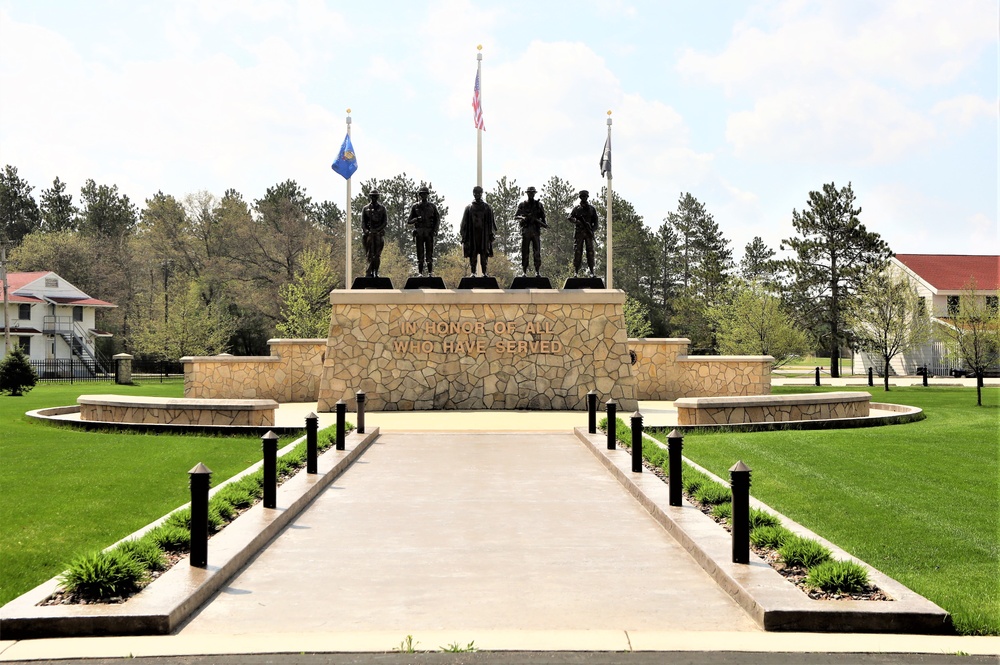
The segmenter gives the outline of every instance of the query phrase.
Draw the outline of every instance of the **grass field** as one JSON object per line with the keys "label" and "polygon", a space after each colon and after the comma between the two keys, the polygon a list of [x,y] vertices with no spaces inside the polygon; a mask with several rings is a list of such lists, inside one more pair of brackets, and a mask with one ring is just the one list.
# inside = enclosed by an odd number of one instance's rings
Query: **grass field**
{"label": "grass field", "polygon": [[182,397],[182,382],[159,383],[154,381],[136,387],[107,384],[40,384],[24,397],[0,397],[0,605],[64,570],[64,564],[79,554],[107,546],[189,500],[188,471],[200,461],[213,470],[213,486],[261,459],[261,445],[258,437],[220,437],[91,432],[29,420],[23,412],[42,407],[75,404],[78,395],[104,393]]}
{"label": "grass field", "polygon": [[[988,388],[983,391],[984,407],[976,407],[974,388],[898,388],[888,393],[872,388],[873,399],[922,407],[927,417],[923,421],[902,425],[863,429],[736,433],[689,434],[684,441],[684,455],[728,480],[728,468],[741,459],[752,469],[752,493],[756,497],[920,593],[952,613],[958,630],[968,634],[1000,634],[1000,447],[1000,389]],[[811,392],[823,389],[775,387],[775,394]]]}

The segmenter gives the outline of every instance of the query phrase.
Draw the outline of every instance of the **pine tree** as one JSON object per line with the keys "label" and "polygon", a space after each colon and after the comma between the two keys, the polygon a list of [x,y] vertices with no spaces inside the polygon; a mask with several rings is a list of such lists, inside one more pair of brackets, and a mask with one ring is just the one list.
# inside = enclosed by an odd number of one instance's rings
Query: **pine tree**
{"label": "pine tree", "polygon": [[41,216],[37,204],[31,194],[33,188],[24,180],[19,177],[16,167],[7,164],[0,174],[0,241],[8,245],[16,245],[20,243],[23,237],[40,228],[41,222]]}
{"label": "pine tree", "polygon": [[42,229],[47,232],[55,231],[76,230],[76,217],[78,212],[72,201],[72,194],[66,193],[66,184],[56,177],[51,188],[43,190],[40,196],[41,206]]}
{"label": "pine tree", "polygon": [[6,393],[12,396],[21,396],[29,391],[36,385],[38,378],[28,359],[20,347],[15,345],[8,352],[0,363],[0,393]]}

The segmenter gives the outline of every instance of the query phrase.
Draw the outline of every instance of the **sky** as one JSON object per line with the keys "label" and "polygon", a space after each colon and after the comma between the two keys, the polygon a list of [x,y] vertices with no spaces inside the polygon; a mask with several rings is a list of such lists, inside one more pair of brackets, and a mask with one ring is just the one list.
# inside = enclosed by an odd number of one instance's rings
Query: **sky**
{"label": "sky", "polygon": [[348,108],[359,168],[352,183],[402,174],[429,182],[444,198],[454,227],[476,181],[476,136],[471,105],[478,45],[482,45],[483,183],[487,190],[502,176],[539,188],[554,174],[594,194],[604,185],[598,165],[612,111],[613,185],[655,231],[686,192],[705,204],[738,257],[755,235],[775,249],[793,233],[792,212],[806,208],[809,192],[829,183],[852,185],[865,227],[880,234],[896,253],[998,254],[998,3],[994,0],[866,0],[706,2],[683,0],[428,0],[341,2],[317,0],[87,0],[0,0],[0,164],[13,164],[39,195],[58,175],[76,196],[86,179],[117,187],[141,207],[157,190],[181,198],[203,190],[219,196],[232,187],[251,202],[277,183],[293,178],[316,201],[346,202],[346,182],[329,168],[344,138]]}

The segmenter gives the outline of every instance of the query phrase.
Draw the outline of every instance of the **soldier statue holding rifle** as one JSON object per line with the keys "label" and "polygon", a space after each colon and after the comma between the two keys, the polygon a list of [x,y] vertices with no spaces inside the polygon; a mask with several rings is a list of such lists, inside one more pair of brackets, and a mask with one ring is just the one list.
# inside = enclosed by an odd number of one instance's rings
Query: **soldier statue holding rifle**
{"label": "soldier statue holding rifle", "polygon": [[440,215],[436,206],[428,201],[429,189],[425,186],[421,186],[418,191],[419,201],[412,206],[407,224],[413,226],[413,234],[416,244],[419,274],[423,277],[426,262],[426,268],[429,276],[433,276],[433,257],[434,241],[438,233],[440,222]]}
{"label": "soldier statue holding rifle", "polygon": [[584,247],[586,250],[587,262],[591,279],[595,277],[594,242],[595,234],[598,228],[598,218],[596,210],[588,201],[590,193],[586,190],[580,190],[579,195],[580,202],[572,211],[569,218],[575,225],[574,248],[574,266],[575,276],[579,277]]}
{"label": "soldier statue holding rifle", "polygon": [[545,219],[545,212],[542,203],[534,198],[537,191],[534,186],[529,186],[526,191],[527,200],[520,202],[517,208],[515,218],[518,221],[522,236],[521,253],[521,259],[522,275],[527,275],[529,252],[533,249],[534,259],[534,269],[536,278],[540,276],[541,257],[540,252],[540,233],[542,228],[548,228]]}

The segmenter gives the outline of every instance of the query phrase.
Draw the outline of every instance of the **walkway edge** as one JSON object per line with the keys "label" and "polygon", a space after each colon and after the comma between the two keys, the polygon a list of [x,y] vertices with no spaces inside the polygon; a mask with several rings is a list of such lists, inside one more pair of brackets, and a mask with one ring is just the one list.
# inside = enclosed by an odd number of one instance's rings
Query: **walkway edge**
{"label": "walkway edge", "polygon": [[168,634],[181,624],[237,573],[314,499],[350,466],[379,437],[379,429],[375,428],[364,436],[353,432],[345,438],[345,451],[330,448],[318,458],[318,474],[307,474],[304,468],[277,488],[277,509],[265,509],[260,501],[210,539],[208,552],[209,566],[205,569],[191,567],[187,556],[136,595],[120,604],[38,606],[54,591],[59,582],[54,578],[4,605],[0,610],[0,629],[5,641],[46,637]]}
{"label": "walkway edge", "polygon": [[589,434],[580,426],[574,430],[578,437],[666,531],[680,543],[706,572],[766,631],[782,631],[864,633],[873,632],[937,634],[952,633],[950,615],[935,604],[898,583],[890,590],[895,593],[893,601],[859,601],[851,600],[823,601],[811,599],[751,551],[749,564],[736,564],[731,561],[731,536],[713,520],[685,499],[680,507],[669,506],[669,486],[652,473],[632,473],[630,454],[620,449],[606,450],[606,436]]}

